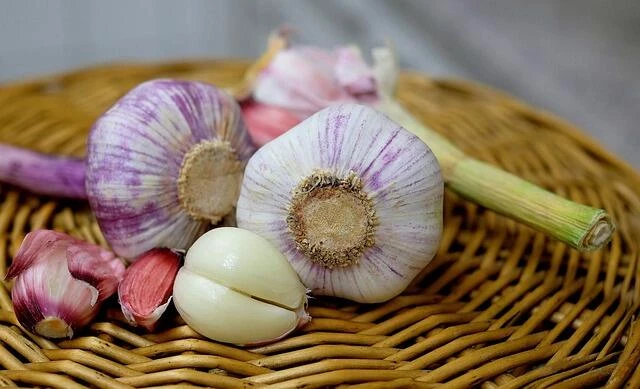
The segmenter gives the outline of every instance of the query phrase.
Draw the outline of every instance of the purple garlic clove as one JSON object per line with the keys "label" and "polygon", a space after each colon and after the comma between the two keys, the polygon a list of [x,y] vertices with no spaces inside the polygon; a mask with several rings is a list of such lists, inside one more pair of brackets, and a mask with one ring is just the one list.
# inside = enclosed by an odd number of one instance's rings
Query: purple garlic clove
{"label": "purple garlic clove", "polygon": [[46,337],[55,338],[72,337],[76,330],[88,324],[97,314],[102,302],[114,293],[125,271],[124,263],[112,253],[98,246],[84,242],[58,232],[47,230],[38,230],[27,234],[7,273],[7,278],[16,278],[11,294],[17,319],[26,329]]}

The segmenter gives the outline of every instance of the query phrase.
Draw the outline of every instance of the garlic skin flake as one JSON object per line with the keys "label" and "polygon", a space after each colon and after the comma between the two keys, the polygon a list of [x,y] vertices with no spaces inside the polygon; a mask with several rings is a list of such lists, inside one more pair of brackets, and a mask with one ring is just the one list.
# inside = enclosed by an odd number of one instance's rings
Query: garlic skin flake
{"label": "garlic skin flake", "polygon": [[255,150],[242,119],[239,106],[231,96],[212,85],[198,82],[173,80],[152,80],[139,85],[122,98],[93,125],[88,143],[86,187],[91,206],[105,237],[115,253],[130,260],[153,248],[166,247],[185,250],[201,234],[234,210],[245,164]]}
{"label": "garlic skin flake", "polygon": [[171,302],[174,281],[181,264],[181,255],[174,251],[166,248],[151,249],[139,257],[128,267],[118,287],[118,298],[123,314],[129,323],[135,326],[140,326],[150,331],[154,330],[158,321]]}
{"label": "garlic skin flake", "polygon": [[21,325],[28,330],[50,338],[71,338],[76,330],[88,324],[98,312],[102,302],[114,293],[125,271],[124,263],[112,253],[98,246],[84,242],[58,232],[46,230],[37,230],[27,234],[7,273],[7,278],[16,278],[11,294],[16,316]]}
{"label": "garlic skin flake", "polygon": [[306,311],[307,298],[306,290],[284,256],[267,240],[249,231],[231,227],[222,227],[211,230],[198,239],[187,252],[184,265],[179,271],[174,284],[174,304],[185,322],[196,331],[213,340],[241,345],[258,344],[277,340],[311,320]]}
{"label": "garlic skin flake", "polygon": [[367,303],[386,301],[402,292],[410,282],[430,261],[436,253],[442,232],[443,182],[438,163],[431,151],[420,139],[372,108],[355,104],[329,106],[259,149],[247,165],[236,213],[238,226],[253,231],[269,240],[285,255],[304,283],[314,294],[336,296]]}

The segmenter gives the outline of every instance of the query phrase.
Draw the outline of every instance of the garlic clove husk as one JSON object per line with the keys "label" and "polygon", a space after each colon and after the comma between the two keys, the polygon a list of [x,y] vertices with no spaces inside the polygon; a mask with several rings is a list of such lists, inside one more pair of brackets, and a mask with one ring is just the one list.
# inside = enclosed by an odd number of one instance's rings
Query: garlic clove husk
{"label": "garlic clove husk", "polygon": [[[357,46],[345,46],[330,50],[313,46],[300,46],[290,45],[287,30],[280,30],[271,35],[267,51],[250,69],[238,89],[243,92],[236,95],[247,105],[247,109],[243,109],[243,115],[248,123],[253,139],[261,145],[266,143],[293,127],[291,121],[274,119],[292,116],[302,120],[333,103],[352,103],[377,104],[382,99],[392,95],[395,88],[398,71],[392,49],[385,47],[377,47],[371,52],[375,63],[371,66],[366,62]],[[257,112],[266,112],[258,116]]]}
{"label": "garlic clove husk", "polygon": [[179,271],[175,281],[173,294],[175,306],[187,324],[200,333],[214,340],[243,345],[270,342],[281,338],[310,320],[306,310],[307,299],[306,290],[284,256],[263,238],[249,231],[230,227],[222,227],[209,231],[197,240],[186,254],[184,266]]}
{"label": "garlic clove husk", "polygon": [[94,123],[88,142],[86,187],[91,206],[106,239],[117,254],[130,260],[155,247],[167,247],[185,249],[208,228],[233,211],[237,198],[245,163],[255,150],[242,119],[239,107],[232,97],[212,85],[198,82],[171,80],[152,80],[139,85],[122,98]]}
{"label": "garlic clove husk", "polygon": [[239,227],[253,231],[269,240],[285,255],[304,283],[315,294],[343,297],[360,302],[383,302],[399,294],[436,253],[442,231],[443,182],[438,163],[428,147],[415,136],[372,108],[353,104],[335,105],[321,111],[263,147],[252,157],[247,166],[236,214]]}
{"label": "garlic clove husk", "polygon": [[173,286],[174,281],[181,264],[181,256],[174,251],[166,248],[159,248],[148,251],[135,260],[133,264],[128,267],[118,287],[118,298],[123,314],[130,324],[143,327],[150,331],[154,329],[158,321],[171,302]]}
{"label": "garlic clove husk", "polygon": [[[378,98],[380,93],[380,81],[385,82],[396,78],[384,72],[392,69],[385,66],[371,66],[365,61],[359,48],[355,45],[338,47],[334,50],[305,45],[297,46],[288,44],[288,33],[272,34],[269,50],[248,76],[252,78],[251,84],[253,91],[252,97],[256,102],[288,110],[297,114],[302,120],[331,104],[339,102],[344,103],[354,102],[369,103]],[[374,60],[380,58],[374,52]]]}
{"label": "garlic clove husk", "polygon": [[81,241],[58,232],[43,230],[39,230],[27,234],[8,271],[7,278],[16,278],[11,294],[17,320],[28,330],[50,338],[72,337],[75,330],[87,324],[95,317],[102,302],[114,292],[125,271],[124,263],[110,252],[100,247]]}

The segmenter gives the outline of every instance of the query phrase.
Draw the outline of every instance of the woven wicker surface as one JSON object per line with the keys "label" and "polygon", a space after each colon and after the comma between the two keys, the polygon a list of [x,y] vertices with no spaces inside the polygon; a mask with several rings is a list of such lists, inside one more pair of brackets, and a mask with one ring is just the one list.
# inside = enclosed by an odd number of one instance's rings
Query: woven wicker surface
{"label": "woven wicker surface", "polygon": [[[471,154],[575,200],[608,209],[619,228],[610,245],[595,254],[581,254],[531,230],[447,193],[445,204],[445,234],[437,257],[403,295],[383,305],[363,305],[327,299],[314,299],[310,311],[314,319],[306,328],[275,344],[253,349],[243,349],[208,341],[185,326],[176,314],[156,333],[147,333],[124,324],[115,305],[105,309],[96,322],[72,340],[52,342],[22,331],[13,316],[8,283],[0,291],[0,385],[62,387],[142,387],[166,385],[228,387],[249,387],[270,384],[280,388],[362,385],[369,387],[433,387],[460,388],[472,386],[516,388],[528,385],[575,387],[640,385],[640,322],[635,321],[640,295],[638,276],[640,224],[640,176],[569,125],[488,88],[460,81],[434,80],[415,74],[403,74],[398,97],[418,117]],[[245,63],[204,61],[189,63],[107,66],[0,88],[0,141],[51,153],[83,155],[87,131],[94,119],[133,86],[149,78],[170,77],[205,80],[225,87],[241,78]],[[86,203],[38,197],[5,185],[0,186],[0,273],[4,273],[26,232],[40,228],[54,228],[94,242],[105,243]]]}

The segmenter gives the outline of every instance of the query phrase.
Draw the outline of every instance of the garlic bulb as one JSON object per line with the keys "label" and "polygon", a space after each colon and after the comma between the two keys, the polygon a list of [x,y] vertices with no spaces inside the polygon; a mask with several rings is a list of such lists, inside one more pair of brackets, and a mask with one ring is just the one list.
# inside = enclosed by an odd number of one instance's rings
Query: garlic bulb
{"label": "garlic bulb", "polygon": [[170,80],[154,80],[139,85],[122,98],[94,124],[88,143],[86,189],[91,206],[106,239],[117,254],[130,259],[156,247],[169,247],[184,250],[213,223],[217,223],[233,210],[237,199],[245,163],[255,150],[242,120],[238,104],[227,94],[211,85],[197,82]]}
{"label": "garlic bulb", "polygon": [[7,278],[16,278],[11,294],[17,319],[26,329],[46,337],[55,338],[72,337],[76,330],[86,325],[94,318],[103,302],[114,293],[125,271],[124,263],[108,251],[98,246],[84,242],[58,232],[47,230],[37,230],[27,234],[7,273]]}
{"label": "garlic bulb", "polygon": [[442,229],[443,183],[438,163],[428,147],[416,137],[372,108],[355,104],[331,105],[258,150],[248,163],[237,207],[238,226],[255,232],[272,242],[288,259],[304,283],[315,294],[337,296],[360,302],[383,302],[402,292],[413,278],[434,256],[440,240]]}
{"label": "garlic bulb", "polygon": [[242,345],[263,343],[279,339],[311,320],[306,311],[306,290],[284,256],[271,244],[263,238],[249,231],[231,227],[220,227],[207,232],[196,241],[187,252],[184,265],[179,271],[174,284],[173,297],[177,310],[188,325],[203,335],[214,340]]}

